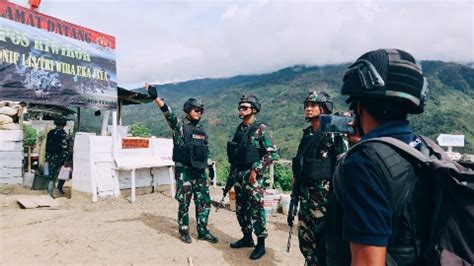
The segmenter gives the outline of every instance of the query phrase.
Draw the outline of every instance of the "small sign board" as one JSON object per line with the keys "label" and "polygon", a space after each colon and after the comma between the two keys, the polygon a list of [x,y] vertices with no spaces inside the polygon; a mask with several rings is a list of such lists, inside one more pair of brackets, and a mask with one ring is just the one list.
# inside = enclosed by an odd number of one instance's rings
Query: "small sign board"
{"label": "small sign board", "polygon": [[127,138],[122,138],[122,149],[126,149],[143,148],[149,148],[149,143],[150,139],[149,138],[129,137],[125,137]]}
{"label": "small sign board", "polygon": [[436,140],[440,146],[451,147],[464,147],[464,140],[465,136],[463,135],[458,135],[444,134],[440,134]]}

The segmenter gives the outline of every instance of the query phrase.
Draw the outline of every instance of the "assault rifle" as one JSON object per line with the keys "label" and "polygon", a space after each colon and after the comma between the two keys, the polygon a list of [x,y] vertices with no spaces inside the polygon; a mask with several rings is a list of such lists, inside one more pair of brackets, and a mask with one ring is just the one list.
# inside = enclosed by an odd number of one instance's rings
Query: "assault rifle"
{"label": "assault rifle", "polygon": [[227,180],[225,188],[223,188],[223,196],[221,200],[219,202],[216,208],[216,213],[223,205],[224,201],[227,194],[233,186],[235,182],[234,178],[233,176],[229,176]]}
{"label": "assault rifle", "polygon": [[287,220],[289,227],[289,233],[287,245],[287,252],[290,252],[291,242],[293,230],[293,225],[294,219],[297,214],[298,205],[299,197],[299,188],[297,183],[295,179],[293,186],[289,208],[289,210]]}

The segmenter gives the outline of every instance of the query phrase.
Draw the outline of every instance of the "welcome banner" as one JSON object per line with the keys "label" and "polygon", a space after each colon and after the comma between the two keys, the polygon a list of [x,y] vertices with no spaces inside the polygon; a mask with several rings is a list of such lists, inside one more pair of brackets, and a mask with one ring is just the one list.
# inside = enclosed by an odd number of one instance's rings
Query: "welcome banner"
{"label": "welcome banner", "polygon": [[0,99],[30,102],[32,103],[95,108],[96,109],[115,109],[117,105],[117,86],[115,52],[115,38],[111,36],[82,27],[33,11],[5,1],[0,1]]}

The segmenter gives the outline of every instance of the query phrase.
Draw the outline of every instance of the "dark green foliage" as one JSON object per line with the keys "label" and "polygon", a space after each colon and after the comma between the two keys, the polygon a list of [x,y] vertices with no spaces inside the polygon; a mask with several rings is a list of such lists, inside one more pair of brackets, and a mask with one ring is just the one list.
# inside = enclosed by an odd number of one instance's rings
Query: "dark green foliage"
{"label": "dark green foliage", "polygon": [[33,146],[36,144],[37,138],[37,133],[35,129],[31,126],[29,125],[25,125],[23,131],[24,132],[23,143],[24,146]]}
{"label": "dark green foliage", "polygon": [[274,169],[274,184],[275,188],[281,189],[283,191],[291,191],[292,187],[292,172],[291,167],[287,165],[275,164]]}

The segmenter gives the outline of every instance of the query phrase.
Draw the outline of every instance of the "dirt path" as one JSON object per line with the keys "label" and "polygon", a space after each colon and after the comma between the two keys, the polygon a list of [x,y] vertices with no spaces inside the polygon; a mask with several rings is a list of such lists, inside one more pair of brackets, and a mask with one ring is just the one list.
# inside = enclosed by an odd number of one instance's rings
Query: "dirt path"
{"label": "dirt path", "polygon": [[[268,222],[267,254],[257,262],[251,261],[248,257],[252,249],[233,250],[229,248],[229,243],[241,237],[240,231],[234,212],[223,209],[216,213],[213,207],[210,217],[209,228],[220,240],[218,245],[196,240],[195,219],[191,218],[191,227],[192,245],[180,242],[176,224],[177,204],[167,193],[154,193],[137,196],[137,201],[132,204],[124,198],[108,198],[95,203],[91,203],[83,199],[60,197],[56,199],[61,205],[58,210],[32,210],[20,209],[15,199],[15,194],[47,194],[43,192],[2,187],[0,191],[0,264],[5,265],[32,264],[105,264],[110,265],[153,264],[169,264],[188,265],[188,257],[192,257],[194,265],[245,265],[249,264],[268,265],[304,265],[304,260],[299,252],[296,233],[293,238],[291,253],[286,252],[288,229],[285,216],[278,214],[271,217]],[[191,213],[190,217],[194,217],[194,206],[190,206]],[[212,190],[212,194],[217,196],[220,190]]]}

